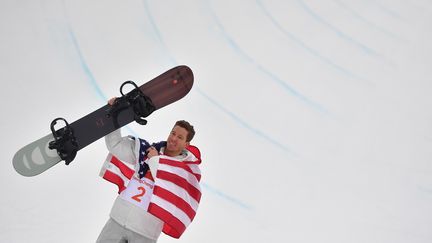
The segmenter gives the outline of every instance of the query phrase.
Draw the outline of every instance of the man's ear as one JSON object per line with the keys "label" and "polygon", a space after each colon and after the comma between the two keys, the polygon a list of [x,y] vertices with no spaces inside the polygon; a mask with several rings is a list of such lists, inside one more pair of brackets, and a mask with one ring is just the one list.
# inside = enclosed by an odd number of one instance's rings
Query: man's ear
{"label": "man's ear", "polygon": [[187,142],[185,144],[187,148],[190,144],[190,142]]}

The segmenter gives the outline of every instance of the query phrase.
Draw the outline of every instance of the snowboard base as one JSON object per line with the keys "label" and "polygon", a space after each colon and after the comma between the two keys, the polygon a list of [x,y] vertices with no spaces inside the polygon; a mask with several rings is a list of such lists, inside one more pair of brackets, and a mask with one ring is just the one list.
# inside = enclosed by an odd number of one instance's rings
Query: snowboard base
{"label": "snowboard base", "polygon": [[54,140],[52,133],[22,148],[14,155],[13,160],[13,165],[16,171],[25,176],[34,176],[43,172],[60,162],[61,160],[56,150],[52,150],[48,148],[50,142]]}

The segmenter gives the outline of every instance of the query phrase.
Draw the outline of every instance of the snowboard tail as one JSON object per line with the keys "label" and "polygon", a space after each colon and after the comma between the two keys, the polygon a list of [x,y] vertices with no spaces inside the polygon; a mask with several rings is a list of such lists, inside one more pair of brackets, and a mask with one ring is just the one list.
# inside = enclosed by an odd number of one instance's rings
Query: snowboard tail
{"label": "snowboard tail", "polygon": [[[77,150],[78,151],[115,130],[130,123],[136,119],[136,112],[131,108],[119,110],[114,116],[112,113],[112,106],[107,104],[93,112],[69,124],[74,136]],[[140,86],[139,89],[145,97],[149,99],[155,111],[160,109],[183,98],[192,88],[194,79],[192,70],[188,67],[183,65],[175,67],[158,76],[146,83]],[[17,151],[13,158],[13,166],[18,173],[24,176],[35,176],[45,171],[63,160],[55,149],[50,149],[50,143],[52,144],[58,139],[54,137],[55,131],[29,144]],[[61,133],[66,127],[57,130]],[[67,164],[71,162],[66,160]]]}

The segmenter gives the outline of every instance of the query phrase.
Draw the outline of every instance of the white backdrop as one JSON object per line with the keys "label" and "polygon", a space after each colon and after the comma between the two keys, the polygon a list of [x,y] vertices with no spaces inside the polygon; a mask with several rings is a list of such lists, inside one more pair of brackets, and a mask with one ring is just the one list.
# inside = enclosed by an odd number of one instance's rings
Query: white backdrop
{"label": "white backdrop", "polygon": [[73,121],[103,105],[109,97],[119,95],[119,86],[125,79],[143,83],[175,65],[186,64],[194,70],[195,84],[190,94],[182,100],[151,115],[148,126],[131,125],[122,130],[124,134],[133,133],[153,141],[165,140],[175,120],[186,119],[196,126],[197,134],[193,142],[202,150],[203,197],[196,219],[179,241],[162,235],[159,242],[235,242],[428,243],[432,241],[432,70],[432,3],[426,0],[362,0],[286,0],[226,1],[206,0],[164,1],[136,0],[114,1],[50,0],[26,1],[2,0],[0,4],[0,31],[1,122],[2,146],[0,176],[3,194],[0,198],[0,242],[94,242],[106,221],[117,189],[97,176],[107,151],[102,139],[79,152],[70,166],[60,164],[37,177],[23,178],[12,169],[12,157],[20,147],[49,133],[49,123],[58,116]]}

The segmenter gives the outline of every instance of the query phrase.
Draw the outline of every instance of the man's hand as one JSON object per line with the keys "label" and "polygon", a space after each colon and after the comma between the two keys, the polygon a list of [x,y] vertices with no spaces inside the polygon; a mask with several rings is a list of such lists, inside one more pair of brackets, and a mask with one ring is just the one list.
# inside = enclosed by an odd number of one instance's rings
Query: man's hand
{"label": "man's hand", "polygon": [[147,157],[150,158],[154,156],[160,155],[159,154],[155,147],[151,146],[153,147],[151,147],[146,150],[147,152]]}
{"label": "man's hand", "polygon": [[108,104],[112,106],[115,102],[115,101],[117,98],[118,97],[114,97],[110,99],[109,98]]}

